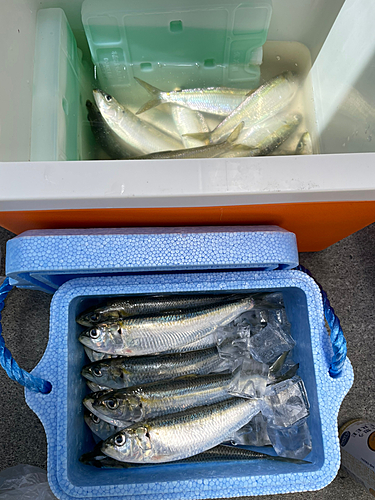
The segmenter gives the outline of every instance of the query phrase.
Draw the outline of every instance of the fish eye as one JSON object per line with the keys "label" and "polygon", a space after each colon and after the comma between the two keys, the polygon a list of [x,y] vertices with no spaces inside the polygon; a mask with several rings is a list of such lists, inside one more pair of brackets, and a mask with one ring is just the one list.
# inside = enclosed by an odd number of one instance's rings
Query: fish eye
{"label": "fish eye", "polygon": [[116,409],[119,405],[118,400],[113,398],[114,399],[109,399],[106,401],[106,405],[108,409],[112,410]]}
{"label": "fish eye", "polygon": [[93,414],[89,415],[91,416],[91,420],[96,424],[98,424],[100,422],[100,418]]}
{"label": "fish eye", "polygon": [[107,102],[111,102],[112,101],[112,97],[109,95],[107,94],[106,93],[105,98]]}
{"label": "fish eye", "polygon": [[96,322],[98,321],[100,317],[99,313],[94,313],[96,314],[92,314],[90,318],[92,322],[93,321]]}
{"label": "fish eye", "polygon": [[96,377],[100,377],[102,376],[102,372],[100,368],[98,367],[94,367],[92,371],[93,371],[93,372]]}
{"label": "fish eye", "polygon": [[96,339],[99,338],[100,334],[100,331],[97,329],[91,329],[89,333],[89,334],[92,339]]}
{"label": "fish eye", "polygon": [[119,434],[115,436],[114,441],[117,446],[123,446],[125,444],[126,440],[125,436],[123,434]]}

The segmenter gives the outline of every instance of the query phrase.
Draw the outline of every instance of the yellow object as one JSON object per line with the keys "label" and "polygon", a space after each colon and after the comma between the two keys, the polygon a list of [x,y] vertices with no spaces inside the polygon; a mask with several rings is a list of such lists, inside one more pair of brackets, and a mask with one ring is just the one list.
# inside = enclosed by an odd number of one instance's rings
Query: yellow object
{"label": "yellow object", "polygon": [[342,458],[342,466],[356,481],[364,486],[368,490],[371,495],[375,496],[375,423],[368,422],[360,419],[356,419],[350,421],[341,427],[339,431],[340,442]]}

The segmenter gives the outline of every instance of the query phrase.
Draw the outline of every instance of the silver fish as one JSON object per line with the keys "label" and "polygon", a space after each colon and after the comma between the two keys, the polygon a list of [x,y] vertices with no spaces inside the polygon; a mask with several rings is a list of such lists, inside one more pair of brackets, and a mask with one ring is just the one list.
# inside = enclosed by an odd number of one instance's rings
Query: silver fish
{"label": "silver fish", "polygon": [[99,361],[84,367],[81,373],[88,380],[96,384],[114,389],[120,389],[159,380],[163,380],[180,377],[192,374],[199,375],[204,375],[213,372],[226,371],[229,366],[228,361],[222,360],[216,347],[203,350],[183,353],[165,354],[157,356],[124,357]]}
{"label": "silver fish", "polygon": [[91,129],[96,141],[109,156],[113,159],[121,159],[129,157],[130,155],[126,145],[110,128],[102,116],[96,105],[89,100],[87,100],[86,105],[88,113],[87,117],[90,123]]}
{"label": "silver fish", "polygon": [[[173,349],[168,349],[168,351],[165,351],[165,354],[175,353],[179,353],[191,351],[200,350],[206,349],[215,346],[217,343],[217,339],[214,331],[213,333],[202,338],[195,342]],[[105,359],[111,359],[116,358],[119,356],[94,351],[86,346],[83,347],[87,355],[91,362],[99,361]],[[158,354],[157,352],[153,354]]]}
{"label": "silver fish", "polygon": [[101,450],[104,454],[121,461],[135,463],[160,463],[180,460],[197,454],[214,447],[227,439],[256,415],[260,408],[258,400],[238,398],[231,398],[212,405],[198,407],[185,411],[140,422],[120,431],[115,435],[104,441]]}
{"label": "silver fish", "polygon": [[219,305],[215,305],[176,314],[168,313],[152,316],[144,316],[127,318],[115,323],[103,323],[85,331],[78,337],[80,342],[96,351],[125,356],[133,356],[160,353],[195,342],[212,333],[219,327],[229,323],[243,312],[252,308],[254,303],[251,297],[247,296],[239,300]]}
{"label": "silver fish", "polygon": [[204,117],[200,112],[182,106],[172,105],[172,116],[177,129],[180,134],[182,142],[185,148],[192,148],[209,144],[209,140],[201,140],[192,138],[188,136],[184,136],[184,134],[207,132],[210,130]]}
{"label": "silver fish", "polygon": [[231,133],[225,140],[217,142],[217,143],[204,146],[194,147],[179,150],[158,152],[140,156],[130,159],[176,159],[199,158],[213,158],[236,149],[240,147],[242,152],[242,156],[256,156],[259,151],[254,148],[243,145],[234,144],[236,140],[237,140],[243,126],[243,122],[241,122]]}
{"label": "silver fish", "polygon": [[297,77],[294,73],[287,71],[265,83],[249,96],[210,133],[189,134],[190,137],[201,139],[209,138],[211,143],[215,143],[228,136],[237,124],[243,121],[245,125],[245,129],[253,126],[277,114],[290,103],[296,94],[298,87]]}
{"label": "silver fish", "polygon": [[313,154],[313,150],[311,137],[309,133],[310,132],[305,132],[301,137],[299,141],[296,149],[295,152],[296,155],[309,155]]}
{"label": "silver fish", "polygon": [[[165,109],[155,108],[152,109],[142,115],[141,119],[159,129],[164,133],[171,136],[181,143],[180,147],[182,147],[183,143],[180,135],[176,127],[170,111],[169,106],[164,106]],[[129,109],[135,114],[138,108],[137,106],[135,107],[129,104]]]}
{"label": "silver fish", "polygon": [[208,349],[208,348],[213,347],[217,345],[217,337],[215,331],[210,334],[190,344],[165,351],[164,354],[179,353],[189,352],[192,351]]}
{"label": "silver fish", "polygon": [[291,114],[285,115],[281,114],[277,116],[243,131],[238,140],[242,144],[251,147],[257,148],[259,155],[267,155],[279,147],[297,128],[301,121],[302,117],[297,114]]}
{"label": "silver fish", "polygon": [[189,409],[195,407],[222,401],[230,397],[228,391],[232,378],[232,374],[212,374],[198,377],[190,376],[186,378],[150,383],[107,393],[94,400],[92,405],[98,416],[107,422],[116,425],[124,421],[138,421]]}
{"label": "silver fish", "polygon": [[218,294],[214,295],[176,295],[154,296],[132,296],[109,299],[102,304],[93,307],[85,311],[79,315],[76,321],[81,325],[89,327],[96,324],[109,321],[116,321],[129,316],[154,314],[169,311],[179,311],[228,301],[233,296],[229,295]]}
{"label": "silver fish", "polygon": [[139,118],[126,108],[118,103],[115,98],[96,88],[93,92],[96,104],[103,118],[110,129],[124,145],[129,154],[127,155],[137,155],[151,153],[151,152],[177,149],[181,147],[181,143],[167,134],[165,134],[155,127]]}
{"label": "silver fish", "polygon": [[308,155],[313,154],[313,150],[311,137],[309,132],[305,132],[300,138],[296,146],[292,150],[291,147],[287,149],[282,146],[271,152],[269,156],[292,155]]}
{"label": "silver fish", "polygon": [[242,132],[238,138],[238,142],[242,142],[236,148],[221,155],[220,157],[230,158],[237,157],[248,156],[246,150],[242,151],[241,146],[253,148],[253,156],[261,156],[268,155],[275,151],[277,152],[280,145],[289,138],[291,134],[295,131],[301,121],[301,115],[281,115],[281,114],[257,125]]}
{"label": "silver fish", "polygon": [[[277,461],[300,464],[309,464],[310,462],[304,460],[281,457],[258,452],[243,448],[226,445],[219,445],[196,455],[180,461],[176,461],[166,465],[173,466],[177,464],[208,462],[223,462],[243,461],[264,460]],[[101,443],[93,451],[82,455],[79,460],[82,463],[105,469],[119,469],[139,467],[153,467],[153,464],[146,464],[142,465],[125,462],[121,462],[105,455],[101,450]]]}
{"label": "silver fish", "polygon": [[166,92],[162,91],[146,82],[135,77],[136,81],[152,95],[152,99],[147,102],[137,111],[137,115],[163,103],[172,103],[205,113],[225,116],[232,112],[245,98],[248,94],[254,91],[234,88],[220,87],[198,88]]}
{"label": "silver fish", "polygon": [[113,435],[117,433],[123,426],[120,427],[112,425],[99,418],[99,417],[90,412],[85,410],[84,414],[84,418],[85,422],[88,426],[92,432],[94,434],[102,440],[104,440]]}

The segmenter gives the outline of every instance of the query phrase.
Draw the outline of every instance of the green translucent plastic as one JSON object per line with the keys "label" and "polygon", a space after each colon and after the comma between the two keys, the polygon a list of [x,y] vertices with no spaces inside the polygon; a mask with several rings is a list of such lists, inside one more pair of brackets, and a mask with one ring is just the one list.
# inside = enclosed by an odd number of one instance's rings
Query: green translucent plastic
{"label": "green translucent plastic", "polygon": [[39,10],[37,17],[33,86],[31,147],[30,156],[31,161],[66,160],[76,160],[87,156],[86,149],[91,147],[92,138],[88,133],[88,128],[85,124],[86,116],[85,99],[91,97],[91,89],[90,68],[81,59],[81,53],[62,9],[57,8]]}
{"label": "green translucent plastic", "polygon": [[172,2],[168,0],[109,0],[84,0],[82,7],[82,20],[100,85],[106,91],[112,93],[120,100],[133,103],[139,93],[144,101],[144,96],[135,82],[134,76],[164,90],[193,87],[222,86],[252,88],[258,85],[260,74],[258,52],[266,40],[272,11],[271,0],[260,0],[240,2],[225,2],[218,0],[176,0]]}

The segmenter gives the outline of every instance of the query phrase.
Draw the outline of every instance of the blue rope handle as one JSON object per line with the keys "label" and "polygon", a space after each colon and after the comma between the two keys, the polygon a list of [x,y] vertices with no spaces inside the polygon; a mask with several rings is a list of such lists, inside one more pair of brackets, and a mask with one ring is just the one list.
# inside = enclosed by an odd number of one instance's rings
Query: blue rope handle
{"label": "blue rope handle", "polygon": [[[326,293],[318,282],[315,281],[319,287],[323,298],[323,308],[325,317],[331,331],[331,335],[330,336],[333,349],[333,356],[329,371],[330,376],[334,378],[338,377],[341,374],[347,353],[347,344],[339,320],[330,304],[329,300]],[[305,273],[314,279],[310,272],[303,266],[299,265],[295,269]]]}
{"label": "blue rope handle", "polygon": [[0,364],[5,370],[8,376],[28,389],[35,392],[39,392],[46,394],[51,391],[52,387],[51,383],[33,375],[22,369],[21,369],[13,358],[9,350],[5,346],[4,338],[2,337],[1,312],[4,306],[4,301],[9,292],[13,288],[9,282],[9,278],[6,278],[0,286]]}

